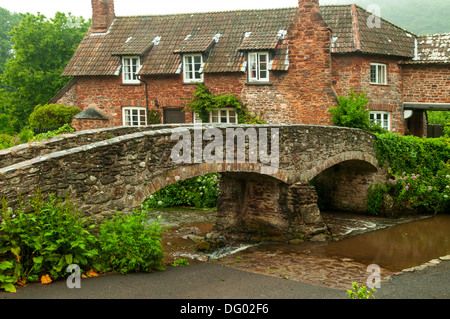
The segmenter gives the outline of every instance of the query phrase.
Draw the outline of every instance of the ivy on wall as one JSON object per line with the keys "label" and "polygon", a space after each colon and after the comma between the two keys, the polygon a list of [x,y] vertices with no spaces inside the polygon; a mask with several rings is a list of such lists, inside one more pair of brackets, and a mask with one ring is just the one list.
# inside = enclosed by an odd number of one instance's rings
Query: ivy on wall
{"label": "ivy on wall", "polygon": [[266,122],[261,118],[251,114],[247,109],[246,105],[238,98],[231,94],[227,95],[218,95],[212,94],[208,88],[203,83],[198,83],[194,96],[184,108],[189,110],[193,113],[197,113],[200,118],[203,122],[208,122],[210,112],[218,109],[227,108],[231,108],[235,109],[238,116],[238,122],[241,124],[263,124]]}

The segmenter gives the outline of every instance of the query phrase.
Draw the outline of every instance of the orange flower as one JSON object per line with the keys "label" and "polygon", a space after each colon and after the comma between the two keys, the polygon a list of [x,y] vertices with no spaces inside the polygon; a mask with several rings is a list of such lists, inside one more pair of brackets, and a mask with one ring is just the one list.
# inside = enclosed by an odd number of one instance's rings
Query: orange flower
{"label": "orange flower", "polygon": [[95,271],[91,269],[87,274],[89,277],[97,277],[98,275]]}
{"label": "orange flower", "polygon": [[48,284],[52,282],[51,277],[50,279],[49,275],[45,275],[41,277],[41,283],[44,284]]}

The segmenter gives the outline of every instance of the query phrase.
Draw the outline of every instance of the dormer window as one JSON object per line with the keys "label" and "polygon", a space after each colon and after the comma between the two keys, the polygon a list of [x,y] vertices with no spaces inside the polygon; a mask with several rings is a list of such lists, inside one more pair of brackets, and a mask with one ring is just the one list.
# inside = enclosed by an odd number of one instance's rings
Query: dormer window
{"label": "dormer window", "polygon": [[183,59],[184,63],[183,71],[184,73],[184,82],[187,83],[194,83],[203,82],[203,72],[202,74],[203,59],[202,54],[190,54],[188,55],[184,55]]}
{"label": "dormer window", "polygon": [[122,57],[123,73],[123,83],[126,84],[139,84],[140,82],[137,75],[139,71],[141,66],[140,63],[140,57],[136,56],[132,56],[134,57]]}
{"label": "dormer window", "polygon": [[268,52],[255,52],[251,53],[248,53],[248,82],[270,82],[269,71],[269,56]]}

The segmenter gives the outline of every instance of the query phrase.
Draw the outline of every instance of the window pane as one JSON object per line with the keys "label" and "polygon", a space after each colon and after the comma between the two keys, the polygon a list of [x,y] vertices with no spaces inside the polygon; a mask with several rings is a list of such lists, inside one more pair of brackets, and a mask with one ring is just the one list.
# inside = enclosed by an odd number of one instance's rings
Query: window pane
{"label": "window pane", "polygon": [[219,111],[213,111],[212,114],[212,123],[219,123]]}
{"label": "window pane", "polygon": [[378,68],[378,83],[381,84],[385,84],[385,66],[381,65],[379,65]]}
{"label": "window pane", "polygon": [[221,116],[221,123],[228,123],[227,112],[227,110],[222,110],[220,111],[219,111],[221,115],[220,118]]}
{"label": "window pane", "polygon": [[371,80],[369,80],[373,83],[376,83],[377,79],[377,74],[376,76],[377,71],[377,67],[375,65],[371,65],[371,72],[370,77],[371,75]]}
{"label": "window pane", "polygon": [[233,123],[233,124],[237,123],[236,118],[236,112],[234,110],[230,110],[229,113],[229,123]]}
{"label": "window pane", "polygon": [[257,55],[255,54],[250,54],[249,57],[249,69],[250,79],[257,79]]}

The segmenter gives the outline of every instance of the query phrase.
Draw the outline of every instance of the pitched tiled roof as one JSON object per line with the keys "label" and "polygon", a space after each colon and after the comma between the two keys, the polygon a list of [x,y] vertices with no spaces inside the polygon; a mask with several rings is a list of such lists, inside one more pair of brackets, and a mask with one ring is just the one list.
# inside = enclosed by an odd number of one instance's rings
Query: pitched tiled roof
{"label": "pitched tiled roof", "polygon": [[[160,39],[158,44],[152,45],[148,54],[144,57],[140,74],[146,75],[163,74],[172,74],[177,71],[181,62],[180,53],[186,52],[207,50],[210,45],[214,47],[204,64],[204,72],[235,72],[240,70],[244,61],[244,54],[239,50],[246,32],[253,32],[258,35],[270,33],[270,47],[276,49],[278,43],[274,40],[279,30],[287,30],[297,10],[296,8],[283,8],[285,9],[253,10],[165,15],[121,17],[115,19],[109,31],[105,34],[87,34],[63,73],[64,76],[97,75],[114,75],[120,66],[120,59],[112,54],[127,54],[144,52],[148,48],[146,44],[156,38]],[[287,46],[279,46],[280,55],[287,55]],[[278,68],[284,69],[286,60],[283,59],[276,64]],[[262,36],[255,36],[261,40]],[[261,43],[265,47],[267,42]]]}
{"label": "pitched tiled roof", "polygon": [[[173,74],[180,70],[181,53],[194,52],[205,52],[207,57],[202,72],[236,72],[242,69],[245,58],[244,51],[253,50],[272,50],[274,59],[272,65],[272,70],[287,70],[289,65],[288,56],[288,44],[281,30],[288,30],[298,8],[284,8],[280,9],[252,10],[147,16],[116,17],[108,32],[103,34],[87,33],[65,70],[62,76],[78,76],[111,75],[117,74],[120,69],[120,55],[141,55],[143,65],[140,71],[141,75]],[[332,53],[356,52],[407,57],[414,57],[414,35],[381,18],[381,28],[370,28],[367,23],[370,13],[355,5],[320,6],[321,14],[332,30]]]}
{"label": "pitched tiled roof", "polygon": [[382,18],[379,19],[379,25],[376,24],[377,20],[373,19],[373,15],[361,7],[354,5],[339,5],[335,6],[321,6],[321,14],[332,30],[333,38],[332,52],[337,53],[360,52],[370,54],[389,55],[414,58],[414,39],[415,35],[397,26]]}
{"label": "pitched tiled roof", "polygon": [[417,39],[417,58],[409,62],[413,64],[422,63],[450,63],[450,33],[446,33],[442,34],[438,34],[419,36]]}

